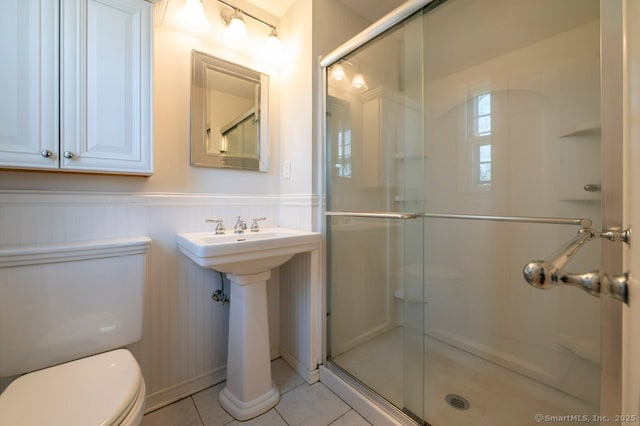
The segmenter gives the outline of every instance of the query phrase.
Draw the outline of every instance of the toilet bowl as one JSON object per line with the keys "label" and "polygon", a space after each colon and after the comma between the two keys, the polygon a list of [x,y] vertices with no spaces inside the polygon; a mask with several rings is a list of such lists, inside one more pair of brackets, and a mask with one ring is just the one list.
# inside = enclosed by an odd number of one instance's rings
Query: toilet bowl
{"label": "toilet bowl", "polygon": [[142,419],[145,395],[145,384],[138,365],[131,353],[123,348],[36,371],[22,376],[12,382],[0,396],[0,426],[23,426],[118,425],[139,425]]}

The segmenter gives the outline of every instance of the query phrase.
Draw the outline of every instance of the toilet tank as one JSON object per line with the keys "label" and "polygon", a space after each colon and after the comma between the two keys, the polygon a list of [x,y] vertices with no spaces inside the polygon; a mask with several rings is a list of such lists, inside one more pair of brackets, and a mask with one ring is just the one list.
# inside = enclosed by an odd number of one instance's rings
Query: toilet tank
{"label": "toilet tank", "polygon": [[131,238],[8,248],[0,249],[0,377],[16,375],[124,346],[140,340],[142,335],[144,288],[147,275],[147,258],[151,240],[146,237]]}

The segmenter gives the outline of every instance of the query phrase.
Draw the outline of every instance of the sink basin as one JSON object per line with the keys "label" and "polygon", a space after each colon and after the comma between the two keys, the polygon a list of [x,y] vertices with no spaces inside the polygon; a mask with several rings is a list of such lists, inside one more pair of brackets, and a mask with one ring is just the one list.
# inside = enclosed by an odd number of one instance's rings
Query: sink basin
{"label": "sink basin", "polygon": [[242,234],[234,234],[216,235],[210,231],[206,232],[182,233],[177,235],[177,242],[179,250],[197,264],[202,267],[236,275],[252,274],[266,271],[281,265],[291,259],[295,254],[313,250],[320,240],[320,233],[281,228],[265,228],[257,232],[246,232]]}

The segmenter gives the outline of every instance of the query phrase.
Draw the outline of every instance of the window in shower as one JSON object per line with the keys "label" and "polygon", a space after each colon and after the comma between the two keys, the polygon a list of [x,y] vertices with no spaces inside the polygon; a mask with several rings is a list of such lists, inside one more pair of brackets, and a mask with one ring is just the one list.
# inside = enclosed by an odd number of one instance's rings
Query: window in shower
{"label": "window in shower", "polygon": [[472,133],[474,137],[483,137],[491,135],[491,94],[488,92],[473,95],[473,105],[472,124],[473,128]]}
{"label": "window in shower", "polygon": [[485,186],[491,184],[491,149],[492,147],[490,143],[482,143],[474,145],[475,150],[474,155],[475,159],[474,164],[474,173],[475,185]]}
{"label": "window in shower", "polygon": [[471,89],[467,92],[468,106],[467,116],[469,141],[472,148],[472,178],[473,186],[478,189],[491,186],[492,166],[492,147],[491,143],[492,127],[492,101],[488,85],[484,84]]}

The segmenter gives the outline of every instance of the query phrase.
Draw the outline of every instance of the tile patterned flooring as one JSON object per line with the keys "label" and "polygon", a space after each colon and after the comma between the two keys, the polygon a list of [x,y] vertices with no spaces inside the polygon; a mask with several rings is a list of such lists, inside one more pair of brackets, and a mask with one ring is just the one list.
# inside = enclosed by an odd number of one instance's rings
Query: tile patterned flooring
{"label": "tile patterned flooring", "polygon": [[281,395],[279,403],[272,409],[260,416],[245,422],[236,421],[218,404],[217,395],[224,386],[224,382],[145,415],[141,426],[212,426],[233,425],[292,426],[296,425],[313,426],[365,426],[369,423],[319,381],[309,386],[283,359],[277,359],[272,362],[272,377]]}

